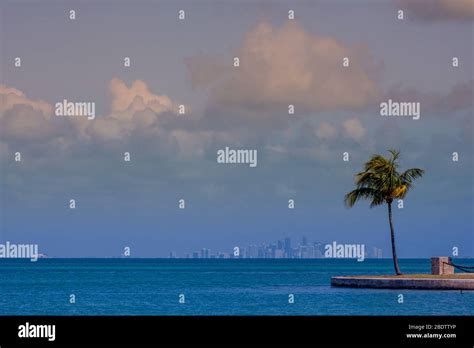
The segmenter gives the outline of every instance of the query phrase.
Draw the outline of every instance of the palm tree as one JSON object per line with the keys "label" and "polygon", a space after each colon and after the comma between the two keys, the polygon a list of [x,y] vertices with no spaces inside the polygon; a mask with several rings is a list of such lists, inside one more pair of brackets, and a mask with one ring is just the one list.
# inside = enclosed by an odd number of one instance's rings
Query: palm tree
{"label": "palm tree", "polygon": [[388,150],[391,154],[391,158],[387,158],[380,155],[373,155],[371,159],[365,163],[365,170],[355,175],[356,189],[350,192],[345,195],[345,203],[348,207],[352,207],[358,201],[362,199],[371,200],[370,208],[386,203],[388,207],[388,213],[391,237],[392,253],[395,271],[397,275],[401,275],[396,252],[394,229],[392,219],[392,203],[394,199],[403,199],[413,184],[413,181],[423,175],[424,170],[417,168],[409,169],[402,173],[397,172],[398,164],[399,151],[393,150]]}

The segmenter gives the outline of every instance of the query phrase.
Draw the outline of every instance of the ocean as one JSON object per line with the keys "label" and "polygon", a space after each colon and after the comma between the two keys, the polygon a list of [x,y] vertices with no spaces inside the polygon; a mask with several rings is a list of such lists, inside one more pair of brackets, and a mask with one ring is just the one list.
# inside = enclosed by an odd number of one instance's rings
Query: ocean
{"label": "ocean", "polygon": [[[344,259],[132,259],[40,259],[36,262],[22,259],[0,259],[0,315],[474,315],[474,292],[360,289],[334,288],[330,287],[330,277],[338,275],[379,274],[392,274],[392,261],[388,259],[367,259],[363,262]],[[430,261],[426,259],[402,259],[399,264],[404,273],[430,273]],[[474,259],[456,259],[459,264],[474,266]],[[289,303],[290,295],[293,295],[294,303]],[[76,303],[70,303],[73,297]]]}

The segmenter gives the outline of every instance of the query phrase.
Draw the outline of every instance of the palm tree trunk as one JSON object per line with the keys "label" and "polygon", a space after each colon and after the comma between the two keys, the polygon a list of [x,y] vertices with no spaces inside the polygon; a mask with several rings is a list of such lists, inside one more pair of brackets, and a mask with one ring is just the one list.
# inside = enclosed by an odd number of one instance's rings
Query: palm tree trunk
{"label": "palm tree trunk", "polygon": [[388,207],[389,222],[390,226],[391,238],[392,254],[395,271],[397,275],[401,275],[402,274],[399,267],[398,262],[397,254],[396,253],[395,240],[394,229],[392,219],[392,201],[388,202],[387,201]]}

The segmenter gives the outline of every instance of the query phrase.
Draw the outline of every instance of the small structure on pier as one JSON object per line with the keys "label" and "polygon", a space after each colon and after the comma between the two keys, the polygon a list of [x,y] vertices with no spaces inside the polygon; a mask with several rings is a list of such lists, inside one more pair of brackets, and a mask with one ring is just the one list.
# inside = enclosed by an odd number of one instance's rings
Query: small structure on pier
{"label": "small structure on pier", "polygon": [[451,262],[451,258],[449,257],[432,257],[431,260],[431,270],[433,275],[453,275],[454,273],[454,267]]}

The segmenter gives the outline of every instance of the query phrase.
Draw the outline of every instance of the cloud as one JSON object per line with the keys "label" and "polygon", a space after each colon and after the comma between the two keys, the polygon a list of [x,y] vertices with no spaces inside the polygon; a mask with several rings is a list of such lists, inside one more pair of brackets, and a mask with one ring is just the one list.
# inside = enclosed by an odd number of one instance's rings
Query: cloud
{"label": "cloud", "polygon": [[58,127],[54,124],[40,111],[35,109],[29,105],[23,104],[17,104],[4,112],[0,120],[0,126],[2,130],[2,138],[7,140],[20,141],[32,141],[47,140],[57,132]]}
{"label": "cloud", "polygon": [[407,10],[409,14],[408,18],[419,19],[425,21],[447,20],[462,21],[469,21],[474,19],[474,0],[398,0],[397,2],[401,9]]}
{"label": "cloud", "polygon": [[[322,36],[304,31],[298,24],[289,22],[280,28],[275,28],[267,23],[261,23],[247,33],[240,48],[234,53],[240,60],[240,67],[226,69],[222,66],[232,66],[233,60],[229,59],[225,62],[212,57],[205,58],[201,55],[187,59],[186,63],[193,86],[210,87],[210,110],[217,107],[236,108],[243,110],[264,110],[280,108],[283,114],[289,104],[294,104],[297,111],[306,110],[316,111],[365,107],[377,96],[377,87],[374,77],[378,68],[372,59],[366,46],[349,47],[331,37]],[[342,64],[344,56],[350,58],[350,67],[344,68]],[[262,118],[268,115],[262,112]]]}
{"label": "cloud", "polygon": [[52,107],[47,103],[43,101],[39,100],[32,100],[27,98],[24,93],[17,89],[5,86],[6,85],[0,85],[0,118],[8,110],[13,108],[14,106],[19,105],[30,106],[34,110],[42,113],[47,118],[51,117],[52,113]]}
{"label": "cloud", "polygon": [[389,99],[396,101],[421,102],[422,113],[428,113],[436,116],[437,117],[452,117],[453,114],[459,111],[472,111],[474,97],[474,80],[463,81],[456,84],[443,94],[441,93],[424,93],[412,88],[406,88],[399,84],[391,86],[380,99],[379,102],[386,101]]}
{"label": "cloud", "polygon": [[[131,141],[133,137],[145,139],[156,137],[166,138],[171,135],[164,131],[163,126],[179,116],[178,111],[180,104],[172,100],[168,96],[155,94],[151,92],[147,84],[141,80],[134,81],[129,88],[121,79],[113,78],[109,84],[109,92],[111,97],[110,110],[107,114],[97,118],[92,122],[85,119],[76,118],[71,120],[74,124],[81,138],[86,141],[93,142],[123,142]],[[190,112],[189,106],[185,106],[186,112]]]}
{"label": "cloud", "polygon": [[357,141],[359,141],[365,136],[367,132],[365,128],[363,126],[359,119],[355,118],[352,118],[347,120],[343,122],[343,127],[346,134],[353,139]]}
{"label": "cloud", "polygon": [[90,123],[86,130],[87,134],[93,138],[96,139],[108,141],[109,140],[115,140],[119,141],[125,139],[128,135],[128,131],[127,127],[123,125],[120,121],[110,117],[106,118],[99,118],[94,122]]}
{"label": "cloud", "polygon": [[[51,122],[52,108],[49,104],[43,101],[28,99],[24,93],[14,88],[11,88],[4,85],[0,85],[0,127],[2,135],[2,141],[20,141],[25,140],[30,141],[47,140],[57,129],[56,125]],[[6,148],[6,143],[3,147]]]}
{"label": "cloud", "polygon": [[[11,142],[21,143],[22,147],[36,148],[40,146],[51,146],[49,153],[75,148],[79,151],[83,145],[89,144],[98,148],[107,147],[112,143],[124,145],[134,141],[147,139],[164,143],[168,149],[173,144],[178,144],[178,149],[196,151],[197,144],[195,139],[187,139],[185,130],[178,132],[165,129],[165,125],[172,124],[174,118],[179,117],[178,110],[179,104],[173,101],[169,97],[152,93],[145,82],[140,80],[134,81],[129,88],[122,80],[114,78],[110,81],[109,88],[111,98],[110,105],[110,112],[104,115],[98,115],[93,121],[83,117],[53,117],[53,106],[46,102],[29,99],[24,93],[16,89],[5,86],[0,86],[0,128],[2,132],[2,154]],[[190,107],[186,106],[186,112],[190,111]]]}
{"label": "cloud", "polygon": [[316,130],[316,134],[318,138],[323,139],[334,139],[337,135],[337,129],[333,126],[330,124],[326,122],[322,122]]}
{"label": "cloud", "polygon": [[151,92],[145,82],[141,80],[135,80],[129,88],[121,79],[113,78],[109,84],[109,90],[112,97],[111,108],[111,116],[115,118],[124,118],[130,121],[132,117],[136,112],[148,109],[157,114],[168,112],[173,112],[177,113],[179,104],[174,103],[167,95],[156,95]]}

